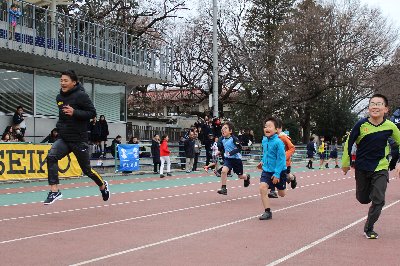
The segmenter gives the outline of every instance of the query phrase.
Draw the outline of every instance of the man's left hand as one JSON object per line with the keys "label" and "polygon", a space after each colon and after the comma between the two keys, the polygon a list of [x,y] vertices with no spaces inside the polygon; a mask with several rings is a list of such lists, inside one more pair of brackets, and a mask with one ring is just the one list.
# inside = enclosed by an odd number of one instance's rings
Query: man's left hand
{"label": "man's left hand", "polygon": [[67,105],[63,107],[63,110],[64,114],[71,116],[73,115],[74,111],[74,110],[71,106]]}

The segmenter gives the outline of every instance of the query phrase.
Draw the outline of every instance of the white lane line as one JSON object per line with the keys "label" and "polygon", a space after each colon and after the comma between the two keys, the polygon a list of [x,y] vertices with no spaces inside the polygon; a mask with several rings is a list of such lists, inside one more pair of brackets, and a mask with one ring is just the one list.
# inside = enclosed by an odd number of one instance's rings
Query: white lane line
{"label": "white lane line", "polygon": [[[160,215],[168,214],[173,213],[205,207],[239,200],[251,198],[260,196],[259,194],[247,196],[231,199],[220,201],[209,203],[193,206],[182,208],[166,211],[139,216],[124,219],[108,222],[86,226],[69,229],[35,235],[8,240],[1,241],[0,244],[4,244],[24,240],[46,236],[54,235],[86,229],[115,224],[135,220],[152,217]],[[145,201],[144,199],[139,201]],[[58,211],[53,213],[59,213]],[[16,217],[11,219],[17,219]]]}
{"label": "white lane line", "polygon": [[[149,198],[145,199],[141,199],[122,203],[113,203],[108,205],[104,205],[96,206],[97,208],[113,206],[127,204],[136,203],[153,200],[158,199],[156,198]],[[28,218],[37,217],[34,215],[28,215],[20,217],[6,218],[0,219],[0,222],[8,221],[12,220]],[[66,210],[70,212],[75,211],[79,211],[86,210],[92,207],[84,207],[80,209]],[[210,189],[212,190],[205,190],[201,192],[194,192],[197,194],[210,192],[214,192],[216,190]],[[179,195],[170,195],[165,197],[169,198],[182,196],[186,196],[186,194],[183,194]],[[306,185],[298,186],[297,189],[302,188],[304,188],[315,185],[313,184],[310,184]],[[69,198],[61,199],[61,201],[64,200],[77,199],[82,197],[78,197],[76,198]],[[54,213],[46,213],[46,215],[56,214],[56,212],[52,212]],[[348,179],[353,178],[350,176],[342,179]],[[232,186],[234,187],[230,187],[230,189],[235,189],[236,187]],[[136,191],[129,191],[131,192],[126,192],[128,193],[132,193]],[[120,192],[119,194],[124,194],[124,192]],[[251,186],[255,186],[254,182]],[[35,214],[38,215],[45,215],[43,214]],[[319,185],[320,183],[316,183],[316,185]],[[238,186],[239,189],[242,186]],[[324,183],[322,182],[321,182],[322,185]],[[326,181],[329,182],[331,181]],[[154,189],[149,189],[152,190]],[[141,191],[143,190],[138,190]],[[25,204],[27,203],[22,203]]]}
{"label": "white lane line", "polygon": [[[288,260],[289,259],[325,241],[348,229],[354,226],[363,221],[368,217],[364,216],[356,221],[332,233],[313,242],[289,254],[283,257],[268,264],[266,265],[268,266],[272,266],[277,265]],[[400,202],[400,200],[398,200],[384,207],[383,210],[384,210],[391,207]]]}
{"label": "white lane line", "polygon": [[[167,243],[196,235],[214,230],[215,230],[233,225],[257,218],[260,214],[253,216],[238,220],[216,226],[197,231],[190,233],[167,239],[160,241],[144,245],[130,249],[114,253],[109,254],[104,256],[85,261],[70,265],[71,266],[75,266],[87,264],[95,262],[113,257],[118,256],[151,247]],[[275,212],[282,211],[316,202],[322,200],[341,195],[356,190],[355,189],[348,190],[330,195],[308,201],[293,205],[283,208],[273,211]],[[258,194],[253,196],[259,196]]]}

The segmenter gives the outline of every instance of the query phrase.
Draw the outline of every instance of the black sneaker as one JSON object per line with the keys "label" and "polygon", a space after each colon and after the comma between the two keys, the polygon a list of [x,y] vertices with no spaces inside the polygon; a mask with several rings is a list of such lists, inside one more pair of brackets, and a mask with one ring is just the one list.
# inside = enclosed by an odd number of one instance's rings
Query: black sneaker
{"label": "black sneaker", "polygon": [[291,188],[294,189],[297,187],[297,180],[295,175],[293,175],[293,178],[290,182],[291,184]]}
{"label": "black sneaker", "polygon": [[365,237],[368,239],[378,239],[378,233],[374,232],[373,230],[369,230],[369,231],[364,232]]}
{"label": "black sneaker", "polygon": [[268,194],[268,198],[278,198],[277,192],[275,191],[270,191]]}
{"label": "black sneaker", "polygon": [[244,180],[244,187],[248,187],[250,184],[250,176],[251,175],[247,174],[247,179]]}
{"label": "black sneaker", "polygon": [[341,168],[337,165],[335,165],[335,168]]}
{"label": "black sneaker", "polygon": [[103,201],[108,201],[110,197],[110,193],[108,185],[108,183],[109,182],[105,181],[104,180],[105,188],[104,190],[100,190],[103,198]]}
{"label": "black sneaker", "polygon": [[259,220],[267,220],[272,219],[272,212],[264,212],[259,218]]}
{"label": "black sneaker", "polygon": [[62,198],[62,195],[60,191],[54,192],[50,191],[48,194],[48,195],[45,201],[44,200],[44,205],[48,205],[52,204],[57,200]]}
{"label": "black sneaker", "polygon": [[325,165],[325,168],[329,168],[329,166],[327,162]]}
{"label": "black sneaker", "polygon": [[222,188],[218,190],[217,193],[223,195],[227,195],[227,189],[226,188]]}
{"label": "black sneaker", "polygon": [[160,178],[164,178],[166,176],[162,174],[161,173]]}
{"label": "black sneaker", "polygon": [[172,176],[172,174],[171,173],[167,173],[167,176]]}

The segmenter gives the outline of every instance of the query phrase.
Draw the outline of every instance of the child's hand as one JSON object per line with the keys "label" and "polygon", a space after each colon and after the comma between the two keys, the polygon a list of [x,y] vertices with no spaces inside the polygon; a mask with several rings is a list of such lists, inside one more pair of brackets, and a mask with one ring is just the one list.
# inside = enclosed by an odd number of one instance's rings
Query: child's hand
{"label": "child's hand", "polygon": [[260,169],[261,171],[262,167],[262,162],[259,162],[258,166],[257,164],[257,169]]}
{"label": "child's hand", "polygon": [[279,183],[279,179],[274,176],[271,177],[273,184],[275,184]]}

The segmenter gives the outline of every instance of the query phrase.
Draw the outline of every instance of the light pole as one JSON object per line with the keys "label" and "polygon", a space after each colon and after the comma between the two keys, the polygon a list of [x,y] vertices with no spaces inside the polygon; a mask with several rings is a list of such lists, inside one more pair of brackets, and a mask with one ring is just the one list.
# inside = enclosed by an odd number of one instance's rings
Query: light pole
{"label": "light pole", "polygon": [[214,117],[218,117],[218,45],[217,40],[218,42],[217,35],[218,9],[217,4],[217,0],[213,0],[213,95],[213,115]]}

